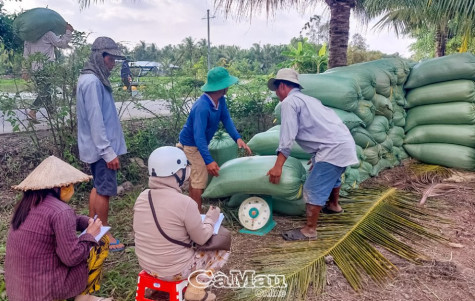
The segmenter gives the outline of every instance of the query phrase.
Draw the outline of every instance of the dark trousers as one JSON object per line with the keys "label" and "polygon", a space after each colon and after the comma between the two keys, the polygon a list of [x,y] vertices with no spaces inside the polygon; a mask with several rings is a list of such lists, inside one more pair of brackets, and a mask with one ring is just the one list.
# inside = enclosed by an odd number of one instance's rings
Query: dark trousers
{"label": "dark trousers", "polygon": [[52,87],[49,76],[46,71],[42,70],[38,70],[33,74],[32,78],[36,86],[37,91],[38,95],[32,105],[32,109],[37,110],[41,107],[45,107],[48,110],[50,110],[52,105],[52,90],[51,92]]}
{"label": "dark trousers", "polygon": [[124,85],[125,86],[127,87],[127,91],[129,91],[130,93],[131,89],[131,82],[128,77],[122,77],[122,81]]}

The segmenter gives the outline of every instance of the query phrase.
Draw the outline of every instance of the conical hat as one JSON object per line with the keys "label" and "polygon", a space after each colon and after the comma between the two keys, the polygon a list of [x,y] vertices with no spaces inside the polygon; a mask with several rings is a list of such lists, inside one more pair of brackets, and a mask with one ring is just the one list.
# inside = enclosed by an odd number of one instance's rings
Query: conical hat
{"label": "conical hat", "polygon": [[18,185],[12,187],[13,189],[25,191],[28,190],[35,190],[48,189],[58,187],[67,186],[70,184],[89,181],[92,177],[84,173],[67,163],[54,156],[50,156],[44,160]]}

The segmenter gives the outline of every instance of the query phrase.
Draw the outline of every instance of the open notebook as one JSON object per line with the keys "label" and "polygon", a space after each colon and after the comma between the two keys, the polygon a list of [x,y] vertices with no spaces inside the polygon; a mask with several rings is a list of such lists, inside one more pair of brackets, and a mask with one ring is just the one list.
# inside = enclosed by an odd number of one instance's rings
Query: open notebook
{"label": "open notebook", "polygon": [[[101,229],[99,234],[95,236],[95,239],[98,243],[99,241],[111,228],[110,226],[101,226]],[[86,230],[85,230],[78,236],[80,236],[86,233]]]}
{"label": "open notebook", "polygon": [[[214,229],[213,234],[217,234],[222,222],[224,218],[224,214],[222,213],[220,213],[219,217],[215,225],[214,224]],[[202,221],[204,221],[206,215],[205,214],[201,214]]]}

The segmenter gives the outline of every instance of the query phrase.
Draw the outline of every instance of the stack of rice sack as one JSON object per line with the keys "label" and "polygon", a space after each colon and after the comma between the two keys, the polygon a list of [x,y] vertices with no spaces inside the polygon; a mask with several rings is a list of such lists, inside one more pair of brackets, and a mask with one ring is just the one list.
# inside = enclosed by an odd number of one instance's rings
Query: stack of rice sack
{"label": "stack of rice sack", "polygon": [[404,88],[408,89],[406,109],[407,108],[406,136],[404,142],[404,147],[410,156],[426,163],[471,170],[475,170],[475,56],[469,53],[451,55],[422,62],[414,66]]}
{"label": "stack of rice sack", "polygon": [[383,170],[399,164],[401,160],[409,157],[402,147],[404,136],[404,130],[406,114],[404,108],[406,101],[403,86],[410,71],[410,66],[406,61],[396,58],[389,58],[375,61],[357,64],[344,67],[333,68],[322,74],[304,74],[299,77],[300,83],[305,88],[301,91],[306,94],[320,99],[324,105],[354,114],[361,120],[361,124],[348,126],[348,122],[344,122],[349,128],[357,146],[357,154],[360,161],[358,165],[348,167],[343,180],[342,189],[343,193],[352,188],[357,188],[359,183],[372,176],[377,176]]}
{"label": "stack of rice sack", "polygon": [[[403,86],[411,67],[402,59],[385,59],[376,61],[332,69],[322,74],[301,74],[299,80],[304,89],[301,92],[319,99],[325,105],[333,109],[348,128],[355,139],[359,163],[347,168],[343,180],[341,194],[353,188],[357,188],[359,183],[372,176],[376,176],[382,170],[396,165],[407,156],[402,146],[404,137],[405,113],[404,106],[406,102]],[[269,183],[266,174],[275,162],[275,152],[279,144],[280,126],[278,125],[265,132],[256,135],[247,143],[253,152],[259,156],[245,159],[241,158],[229,161],[221,167],[220,177],[213,179],[203,196],[208,197],[221,197],[225,194],[233,196],[227,205],[238,206],[245,197],[241,194],[271,194],[274,200],[274,211],[289,215],[297,215],[305,213],[305,202],[301,199],[301,185],[304,181],[310,155],[306,153],[295,143],[287,162],[292,178],[292,193],[288,196],[279,191],[278,186]],[[210,186],[224,180],[223,169],[232,168],[240,170],[226,183],[220,183],[222,187],[226,185],[236,188],[231,192],[218,192],[215,188],[211,194]],[[253,168],[256,174],[251,175],[243,169],[248,164],[261,164]],[[280,103],[274,113],[278,123],[280,123]],[[295,194],[297,186],[300,192]],[[256,160],[251,163],[245,160]],[[297,161],[300,167],[294,165]]]}

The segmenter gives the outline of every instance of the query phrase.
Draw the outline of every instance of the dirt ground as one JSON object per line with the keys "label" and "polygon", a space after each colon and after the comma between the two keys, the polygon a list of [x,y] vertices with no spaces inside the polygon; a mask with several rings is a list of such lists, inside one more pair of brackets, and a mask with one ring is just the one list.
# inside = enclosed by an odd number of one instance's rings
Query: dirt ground
{"label": "dirt ground", "polygon": [[[356,300],[363,301],[367,300],[380,301],[386,300],[397,301],[401,300],[466,301],[475,300],[475,173],[454,171],[454,176],[444,182],[455,186],[448,194],[428,198],[426,205],[430,206],[431,202],[439,202],[441,206],[441,215],[450,220],[449,224],[441,226],[441,234],[450,240],[450,244],[445,245],[437,244],[427,249],[421,251],[433,259],[420,265],[415,265],[384,250],[379,250],[392,261],[398,269],[398,274],[381,286],[366,279],[364,289],[356,292],[350,287],[335,265],[329,265],[328,269],[326,290],[323,295],[315,296],[310,292],[306,300],[321,300],[326,301],[341,300],[345,301]],[[236,233],[233,237],[233,252],[227,267],[244,270],[249,265],[247,260],[253,253],[254,249],[281,240],[280,232],[292,226],[299,226],[298,222],[290,220],[283,216],[275,216],[277,225],[272,232],[263,237],[242,234]],[[11,199],[14,194],[9,188],[11,184],[7,179],[8,175],[4,173],[6,164],[14,164],[10,157],[23,153],[29,143],[15,135],[2,135],[0,139],[0,165],[2,165],[2,180],[0,184],[0,200],[3,213],[7,207],[12,207]],[[406,188],[411,184],[400,180],[408,172],[405,165],[382,172],[379,177],[368,180],[362,187],[381,184],[387,186],[395,185],[401,188]],[[17,169],[22,169],[29,164],[26,157]],[[223,296],[223,292],[217,291],[218,297]]]}
{"label": "dirt ground", "polygon": [[[355,292],[349,285],[337,267],[333,265],[328,265],[327,284],[325,293],[320,296],[315,296],[310,292],[306,300],[321,300],[325,301],[348,300],[372,300],[376,301],[389,300],[393,301],[406,300],[425,300],[464,301],[475,300],[475,173],[451,170],[456,173],[444,182],[453,185],[453,189],[450,193],[430,198],[426,201],[426,206],[431,206],[430,202],[438,202],[442,209],[440,215],[447,219],[451,222],[440,226],[441,234],[451,242],[447,245],[435,244],[430,248],[420,251],[432,259],[420,265],[413,264],[383,249],[379,249],[398,269],[398,274],[393,279],[389,279],[384,285],[380,286],[369,280],[365,281],[365,289]],[[293,226],[299,226],[295,223],[289,224],[288,218],[276,215],[277,226],[270,234],[264,237],[256,237],[247,235],[237,234],[233,242],[234,251],[228,266],[246,266],[246,258],[253,255],[253,246],[259,247],[280,240],[280,232]],[[382,172],[379,177],[368,180],[360,189],[375,185],[390,186],[396,184],[400,189],[411,184],[400,180],[408,173],[406,169],[408,164]]]}

